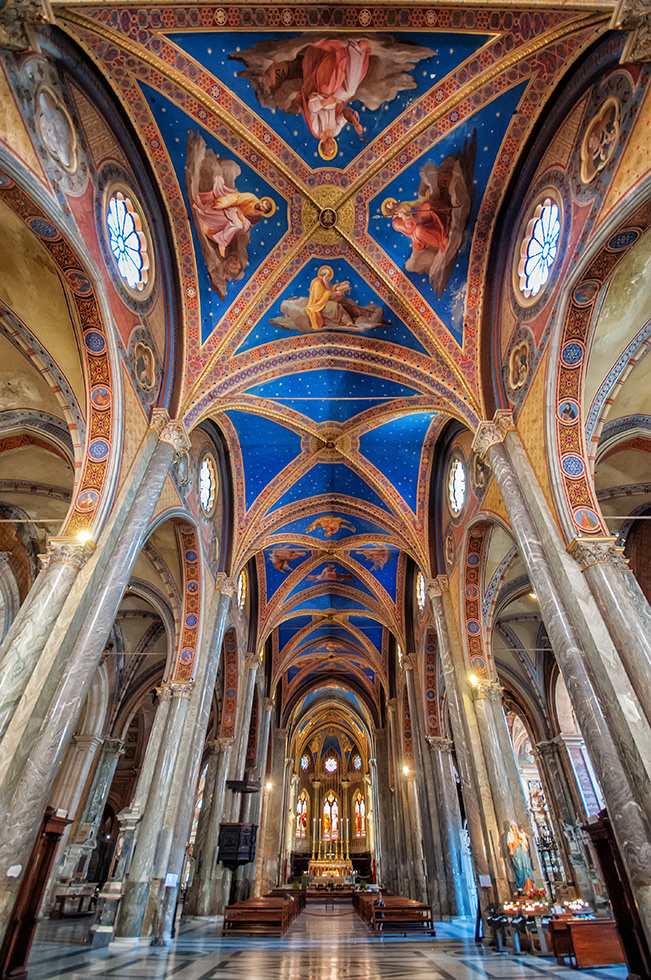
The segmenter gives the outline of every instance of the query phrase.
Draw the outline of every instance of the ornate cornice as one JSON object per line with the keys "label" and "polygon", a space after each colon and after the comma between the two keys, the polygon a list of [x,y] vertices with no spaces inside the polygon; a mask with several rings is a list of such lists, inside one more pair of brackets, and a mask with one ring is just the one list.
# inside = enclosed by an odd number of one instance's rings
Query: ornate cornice
{"label": "ornate cornice", "polygon": [[38,556],[40,560],[42,569],[44,570],[55,564],[69,564],[81,570],[95,551],[95,546],[91,541],[81,542],[76,538],[66,537],[49,538],[46,553]]}
{"label": "ornate cornice", "polygon": [[444,737],[426,736],[426,740],[432,749],[444,753],[451,753],[453,748],[453,741]]}
{"label": "ornate cornice", "polygon": [[628,31],[629,35],[621,57],[621,63],[638,62],[642,63],[651,60],[651,0],[619,0],[612,17],[609,27],[613,30],[621,30]]}
{"label": "ornate cornice", "polygon": [[471,696],[472,700],[487,700],[501,704],[503,699],[503,694],[504,688],[500,685],[498,681],[483,681],[476,685],[471,687]]}
{"label": "ornate cornice", "polygon": [[54,22],[54,17],[48,0],[8,0],[0,9],[0,46],[16,52],[36,52],[40,50],[33,27],[34,25]]}
{"label": "ornate cornice", "polygon": [[479,423],[472,445],[472,450],[483,460],[491,446],[503,442],[508,432],[515,430],[513,414],[510,410],[497,410],[492,421],[484,420]]}
{"label": "ornate cornice", "polygon": [[617,570],[625,571],[629,569],[628,559],[623,556],[623,548],[615,546],[616,537],[596,537],[592,538],[576,537],[569,545],[567,550],[584,572],[588,567],[598,564],[612,564]]}

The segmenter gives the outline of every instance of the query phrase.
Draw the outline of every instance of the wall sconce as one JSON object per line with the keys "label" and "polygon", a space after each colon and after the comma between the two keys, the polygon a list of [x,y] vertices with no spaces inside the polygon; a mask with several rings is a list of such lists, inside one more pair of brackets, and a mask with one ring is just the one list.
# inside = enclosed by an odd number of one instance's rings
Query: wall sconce
{"label": "wall sconce", "polygon": [[92,536],[90,532],[86,530],[80,530],[77,535],[77,539],[82,543],[87,543],[91,541]]}
{"label": "wall sconce", "polygon": [[273,788],[273,784],[271,782],[267,782],[265,785],[265,791],[270,793]]}
{"label": "wall sconce", "polygon": [[404,765],[403,768],[403,773],[405,776],[409,776],[410,772],[409,767],[406,765]]}
{"label": "wall sconce", "polygon": [[468,674],[468,681],[471,687],[478,687],[480,682],[478,676],[473,673]]}

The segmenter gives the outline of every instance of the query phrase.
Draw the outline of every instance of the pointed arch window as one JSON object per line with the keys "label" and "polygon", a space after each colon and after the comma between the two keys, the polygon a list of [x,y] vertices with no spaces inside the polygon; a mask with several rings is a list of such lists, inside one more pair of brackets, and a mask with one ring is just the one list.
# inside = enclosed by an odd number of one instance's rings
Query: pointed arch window
{"label": "pointed arch window", "polygon": [[296,839],[305,839],[307,831],[308,821],[308,799],[306,791],[304,789],[298,798],[296,809]]}
{"label": "pointed arch window", "polygon": [[366,809],[364,797],[359,791],[355,796],[354,805],[354,817],[355,839],[366,839]]}
{"label": "pointed arch window", "polygon": [[339,839],[339,802],[335,793],[331,790],[325,796],[323,807],[323,840],[335,840]]}

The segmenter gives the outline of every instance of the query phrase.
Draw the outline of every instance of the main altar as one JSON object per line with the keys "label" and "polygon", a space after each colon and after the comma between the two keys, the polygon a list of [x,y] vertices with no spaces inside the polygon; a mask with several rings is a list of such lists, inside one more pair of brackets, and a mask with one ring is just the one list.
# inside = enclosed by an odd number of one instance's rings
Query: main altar
{"label": "main altar", "polygon": [[352,883],[354,876],[353,867],[349,852],[349,843],[341,840],[319,840],[317,852],[316,842],[313,838],[312,856],[308,868],[308,880],[311,885],[324,884],[335,879],[335,884],[344,884]]}

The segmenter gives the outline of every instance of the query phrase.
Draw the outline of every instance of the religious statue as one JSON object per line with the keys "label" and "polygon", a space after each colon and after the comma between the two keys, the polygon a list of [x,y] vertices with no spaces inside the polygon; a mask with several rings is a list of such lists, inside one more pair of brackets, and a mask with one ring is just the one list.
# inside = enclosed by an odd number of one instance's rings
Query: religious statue
{"label": "religious statue", "polygon": [[347,123],[351,125],[360,139],[365,140],[359,114],[349,103],[357,100],[368,110],[375,111],[395,98],[403,90],[416,88],[416,83],[410,73],[419,61],[433,56],[434,52],[428,48],[379,34],[349,36],[326,34],[314,34],[271,41],[260,41],[254,46],[228,57],[244,62],[246,68],[237,74],[252,84],[258,100],[263,106],[290,114],[302,114],[311,135],[318,140],[318,152],[325,161],[333,160],[338,153],[337,138]]}
{"label": "religious statue", "polygon": [[476,130],[470,142],[466,140],[462,149],[455,154],[449,154],[439,166],[428,160],[421,169],[418,195],[415,200],[400,202],[393,198],[386,198],[381,205],[382,214],[391,220],[394,230],[409,238],[412,245],[412,252],[405,264],[406,271],[427,274],[434,289],[440,298],[447,284],[463,242],[463,237],[469,218],[474,192],[473,177],[477,145]]}
{"label": "religious statue", "polygon": [[280,311],[283,316],[269,320],[271,324],[278,327],[304,332],[309,331],[332,330],[362,333],[378,327],[390,327],[391,324],[383,320],[384,311],[382,307],[372,302],[365,306],[360,305],[348,295],[351,287],[349,281],[335,282],[333,269],[329,266],[321,266],[311,283],[308,297],[291,297],[282,301]]}
{"label": "religious statue", "polygon": [[516,884],[518,891],[529,891],[535,887],[533,879],[534,874],[530,856],[530,848],[529,837],[523,827],[511,821],[507,837],[507,846],[515,868]]}

